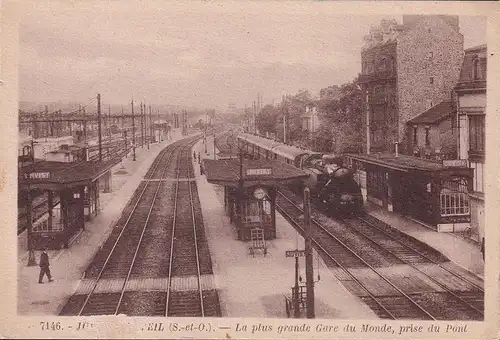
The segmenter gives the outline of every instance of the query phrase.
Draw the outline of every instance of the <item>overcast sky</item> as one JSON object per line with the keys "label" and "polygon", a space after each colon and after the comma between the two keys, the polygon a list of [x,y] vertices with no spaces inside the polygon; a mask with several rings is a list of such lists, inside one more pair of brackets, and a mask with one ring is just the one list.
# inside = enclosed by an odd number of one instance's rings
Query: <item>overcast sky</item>
{"label": "overcast sky", "polygon": [[[155,7],[154,3],[138,4],[131,1],[101,2],[80,1],[75,3],[57,2],[27,6],[20,27],[20,100],[41,102],[60,101],[79,101],[85,104],[99,92],[106,103],[127,104],[131,97],[151,103],[223,108],[233,103],[238,107],[251,104],[260,92],[265,104],[280,100],[282,93],[294,94],[300,89],[307,89],[316,95],[320,88],[350,81],[360,72],[360,49],[363,43],[362,37],[369,32],[370,26],[379,24],[382,18],[402,19],[398,16],[343,16],[323,5],[291,3],[281,6],[228,6],[224,3],[198,3],[188,7],[175,3]],[[486,42],[486,20],[482,17],[460,17],[461,32],[464,36],[465,48]]]}

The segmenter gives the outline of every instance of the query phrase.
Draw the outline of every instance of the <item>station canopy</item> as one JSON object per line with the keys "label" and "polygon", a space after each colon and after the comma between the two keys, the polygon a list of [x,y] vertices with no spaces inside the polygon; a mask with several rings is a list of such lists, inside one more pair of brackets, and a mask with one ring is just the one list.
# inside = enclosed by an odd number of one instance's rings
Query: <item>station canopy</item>
{"label": "station canopy", "polygon": [[457,174],[472,178],[473,176],[473,169],[469,168],[464,160],[452,160],[434,161],[401,154],[397,156],[391,153],[377,153],[372,155],[360,154],[346,154],[346,156],[358,161],[403,172],[414,173],[422,173],[437,174],[442,176],[446,176],[450,174]]}
{"label": "station canopy", "polygon": [[[268,160],[262,159],[252,160],[244,159],[242,169],[244,187],[250,187],[256,185],[262,185],[273,186],[278,184],[285,183],[295,180],[307,178],[309,176],[305,172],[291,165],[273,160]],[[209,183],[235,187],[239,186],[240,176],[240,163],[239,159],[216,160],[205,159],[203,162],[204,170]]]}
{"label": "station canopy", "polygon": [[45,161],[41,161],[21,167],[18,172],[18,181],[21,189],[32,189],[57,190],[83,185],[87,185],[107,172],[117,163],[115,159],[111,159],[103,162],[95,161],[63,162]]}

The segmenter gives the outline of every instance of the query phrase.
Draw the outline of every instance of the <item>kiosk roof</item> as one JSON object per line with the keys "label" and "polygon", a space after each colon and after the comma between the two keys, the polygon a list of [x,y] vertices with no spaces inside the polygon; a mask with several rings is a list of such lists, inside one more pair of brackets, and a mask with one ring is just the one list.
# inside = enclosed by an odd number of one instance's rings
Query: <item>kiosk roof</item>
{"label": "kiosk roof", "polygon": [[[309,176],[301,170],[288,164],[272,160],[257,159],[257,160],[245,160],[243,162],[243,179],[245,186],[257,183],[267,185],[272,185],[292,180],[305,178]],[[209,183],[218,184],[229,186],[237,186],[240,179],[240,163],[239,159],[218,160],[213,160],[205,159],[203,162],[204,169]]]}

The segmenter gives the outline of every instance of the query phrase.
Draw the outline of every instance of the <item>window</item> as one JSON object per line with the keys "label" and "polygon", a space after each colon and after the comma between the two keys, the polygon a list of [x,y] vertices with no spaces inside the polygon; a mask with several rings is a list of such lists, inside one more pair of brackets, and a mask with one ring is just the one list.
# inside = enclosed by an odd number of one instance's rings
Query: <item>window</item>
{"label": "window", "polygon": [[270,206],[270,202],[265,200],[260,203],[257,201],[253,200],[251,201],[247,201],[243,203],[242,219],[244,220],[244,223],[250,223],[261,222],[261,215],[263,218],[263,222],[268,223],[270,222],[271,218],[270,214],[271,210]]}
{"label": "window", "polygon": [[476,192],[484,192],[483,180],[484,178],[484,164],[481,162],[475,162],[471,161],[470,163],[470,167],[474,169],[474,175],[473,180],[474,178],[473,185],[473,191]]}
{"label": "window", "polygon": [[434,84],[434,77],[430,77],[430,84]]}
{"label": "window", "polygon": [[386,57],[382,57],[379,64],[379,69],[380,71],[384,71],[388,68],[388,64],[387,59]]}
{"label": "window", "polygon": [[477,80],[481,78],[482,78],[481,66],[480,65],[479,60],[476,56],[473,60],[473,66],[472,70],[473,74],[473,80]]}
{"label": "window", "polygon": [[427,56],[429,60],[430,59],[433,59],[433,52],[428,52]]}
{"label": "window", "polygon": [[385,196],[386,190],[386,186],[385,173],[382,171],[367,171],[367,191],[369,195],[376,198],[381,199]]}
{"label": "window", "polygon": [[441,216],[460,215],[466,215],[470,214],[469,198],[468,196],[467,183],[462,179],[452,179],[454,180],[447,181],[443,183],[440,195],[440,200]]}
{"label": "window", "polygon": [[48,220],[49,214],[47,213],[42,216],[37,220],[33,221],[32,230],[34,232],[43,232],[58,231],[62,231],[63,229],[63,224],[61,219],[60,218],[60,208],[54,208],[53,211],[53,215],[52,226],[49,225],[49,221]]}
{"label": "window", "polygon": [[413,129],[413,143],[415,147],[418,143],[417,135],[418,131],[418,127],[416,126],[414,126]]}
{"label": "window", "polygon": [[469,147],[471,152],[479,153],[484,154],[485,138],[485,115],[469,115]]}
{"label": "window", "polygon": [[425,128],[425,144],[426,146],[430,146],[430,128],[431,127],[427,126]]}
{"label": "window", "polygon": [[375,98],[380,98],[378,97],[384,96],[384,87],[380,85],[376,85],[373,90],[373,94]]}

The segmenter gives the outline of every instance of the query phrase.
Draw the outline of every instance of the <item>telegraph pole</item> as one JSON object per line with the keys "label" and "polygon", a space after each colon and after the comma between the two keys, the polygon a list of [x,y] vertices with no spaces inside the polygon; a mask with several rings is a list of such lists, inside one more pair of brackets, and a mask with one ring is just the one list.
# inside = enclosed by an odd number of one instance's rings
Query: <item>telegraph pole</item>
{"label": "telegraph pole", "polygon": [[121,126],[122,130],[122,134],[124,139],[124,147],[125,157],[126,159],[128,154],[127,149],[127,132],[124,126],[125,116],[124,118],[123,104],[121,108],[122,116],[122,122]]}
{"label": "telegraph pole", "polygon": [[112,142],[111,133],[111,118],[110,105],[108,105],[108,121],[107,119],[108,135],[109,141],[107,151],[108,149],[108,160],[111,156],[110,152],[111,140]]}
{"label": "telegraph pole", "polygon": [[253,122],[252,131],[255,135],[256,131],[256,104],[254,100],[253,103],[253,120],[252,118]]}
{"label": "telegraph pole", "polygon": [[149,149],[151,141],[152,133],[152,112],[151,105],[149,105],[149,134],[148,145],[148,149]]}
{"label": "telegraph pole", "polygon": [[144,144],[144,139],[143,122],[143,104],[141,101],[140,108],[140,114],[141,132],[141,148],[143,148]]}
{"label": "telegraph pole", "polygon": [[99,147],[98,145],[99,151],[99,161],[102,161],[102,140],[101,121],[101,98],[99,93],[97,96],[97,101],[98,108],[97,106],[98,114],[98,141]]}
{"label": "telegraph pole", "polygon": [[136,148],[135,129],[135,124],[134,107],[134,103],[132,98],[132,105],[131,103],[132,109],[132,136],[133,154],[133,161],[136,161]]}
{"label": "telegraph pole", "polygon": [[84,106],[83,111],[84,119],[83,130],[84,142],[86,149],[87,147],[87,124],[86,111]]}
{"label": "telegraph pole", "polygon": [[306,187],[304,190],[304,226],[305,248],[306,289],[307,307],[307,318],[311,319],[315,318],[314,295],[314,282],[312,244],[311,232],[310,223],[310,189]]}
{"label": "telegraph pole", "polygon": [[[159,144],[161,140],[160,135],[161,137],[160,130],[160,113],[158,108],[157,110],[157,114],[158,130],[158,142]],[[155,134],[156,134],[156,130],[155,129]],[[153,127],[155,128],[155,126]]]}
{"label": "telegraph pole", "polygon": [[207,154],[207,133],[208,117],[208,111],[206,111],[205,122],[205,127],[204,138],[204,142],[205,154]]}

